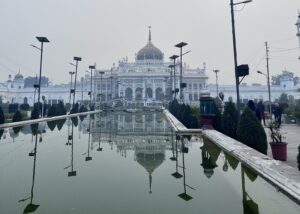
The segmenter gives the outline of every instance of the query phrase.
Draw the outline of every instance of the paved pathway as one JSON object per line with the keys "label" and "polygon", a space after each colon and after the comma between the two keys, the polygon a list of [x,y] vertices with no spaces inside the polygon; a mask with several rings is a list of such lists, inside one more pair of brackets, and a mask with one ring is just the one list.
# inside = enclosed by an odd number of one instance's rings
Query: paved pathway
{"label": "paved pathway", "polygon": [[[287,159],[286,164],[296,168],[298,167],[297,159],[298,151],[298,147],[300,144],[300,126],[298,126],[295,124],[282,124],[282,126],[281,130],[285,137],[287,138],[284,140],[288,143],[287,148]],[[268,145],[268,156],[272,157],[272,153],[271,150],[270,145]],[[269,140],[268,141],[270,142],[269,132],[268,128],[265,128]]]}

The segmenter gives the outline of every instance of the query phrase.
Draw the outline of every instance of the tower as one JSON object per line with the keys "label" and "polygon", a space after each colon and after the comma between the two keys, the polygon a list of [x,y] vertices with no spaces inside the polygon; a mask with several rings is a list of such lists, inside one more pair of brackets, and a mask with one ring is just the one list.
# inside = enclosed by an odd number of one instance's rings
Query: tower
{"label": "tower", "polygon": [[[298,16],[297,23],[295,24],[297,27],[297,34],[296,34],[299,40],[299,49],[300,47],[300,10],[298,10]],[[299,59],[300,61],[300,57],[299,55]]]}

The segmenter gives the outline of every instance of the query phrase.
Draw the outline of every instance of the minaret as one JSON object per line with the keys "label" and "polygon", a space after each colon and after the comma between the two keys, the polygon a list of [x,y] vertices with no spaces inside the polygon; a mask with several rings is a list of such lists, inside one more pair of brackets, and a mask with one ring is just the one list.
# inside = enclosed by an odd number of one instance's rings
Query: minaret
{"label": "minaret", "polygon": [[[296,34],[299,40],[299,49],[300,47],[300,10],[298,10],[298,16],[297,23],[295,24],[297,27],[297,34]],[[300,60],[300,55],[299,58]]]}
{"label": "minaret", "polygon": [[149,28],[149,36],[148,41],[150,44],[151,40],[151,26],[147,27]]}

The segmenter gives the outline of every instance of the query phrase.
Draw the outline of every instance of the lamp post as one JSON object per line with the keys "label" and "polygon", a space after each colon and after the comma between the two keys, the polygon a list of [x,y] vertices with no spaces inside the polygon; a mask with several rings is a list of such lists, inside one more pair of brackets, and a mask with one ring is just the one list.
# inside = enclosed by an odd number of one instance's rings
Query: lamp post
{"label": "lamp post", "polygon": [[45,43],[49,43],[50,41],[45,37],[38,37],[37,35],[36,39],[41,43],[41,48],[39,48],[33,45],[32,46],[40,50],[40,66],[39,77],[38,94],[38,101],[39,117],[40,115],[40,95],[41,83],[42,71],[42,67],[43,51],[43,44]]}
{"label": "lamp post", "polygon": [[173,77],[174,81],[174,97],[176,100],[176,93],[177,95],[176,88],[176,59],[180,56],[176,55],[172,55],[170,58],[172,61],[173,59],[173,70],[174,74],[173,72],[174,77],[173,75],[174,79]]}
{"label": "lamp post", "polygon": [[269,72],[267,68],[268,73],[267,71],[267,74],[264,73],[260,71],[257,71],[258,74],[264,75],[267,79],[268,94],[269,98],[269,111],[270,115],[272,115],[272,111],[271,98],[270,84],[269,77]]}
{"label": "lamp post", "polygon": [[71,78],[70,85],[70,90],[69,99],[69,103],[70,107],[69,108],[69,112],[71,109],[71,94],[73,93],[72,89],[73,75],[76,73],[73,71],[69,71],[70,77]]}
{"label": "lamp post", "polygon": [[180,48],[180,100],[183,101],[183,98],[182,87],[183,89],[182,85],[183,87],[182,82],[182,56],[183,56],[182,52],[182,48],[188,44],[184,42],[181,42],[177,44],[176,43],[175,47]]}
{"label": "lamp post", "polygon": [[236,88],[237,98],[237,102],[238,118],[240,115],[240,102],[239,85],[238,67],[237,56],[236,37],[235,30],[235,23],[234,10],[234,6],[240,4],[244,4],[252,2],[252,0],[248,0],[240,2],[234,3],[233,4],[233,0],[230,0],[231,13],[232,31],[233,42],[234,60],[235,75],[236,83]]}
{"label": "lamp post", "polygon": [[75,68],[75,74],[74,87],[73,100],[72,107],[74,110],[75,101],[76,87],[77,73],[78,66],[78,62],[82,60],[80,57],[75,57],[73,58],[76,62],[75,66],[76,70]]}
{"label": "lamp post", "polygon": [[170,71],[170,79],[171,91],[171,95],[170,96],[172,102],[173,99],[173,92],[175,92],[173,89],[173,81],[172,74],[172,70],[174,66],[174,64],[173,66],[172,64],[168,66],[170,69],[169,73]]}
{"label": "lamp post", "polygon": [[93,77],[93,73],[92,73],[95,68],[95,65],[91,65],[89,66],[91,79],[89,80],[91,81],[90,86],[90,112],[92,108],[92,90],[93,92],[92,85]]}
{"label": "lamp post", "polygon": [[213,70],[213,71],[216,75],[216,96],[217,98],[219,93],[218,92],[218,74],[219,70]]}
{"label": "lamp post", "polygon": [[100,90],[100,108],[101,110],[102,98],[103,98],[102,93],[102,86],[103,74],[106,72],[103,71],[98,72],[100,73],[100,87],[101,85]]}

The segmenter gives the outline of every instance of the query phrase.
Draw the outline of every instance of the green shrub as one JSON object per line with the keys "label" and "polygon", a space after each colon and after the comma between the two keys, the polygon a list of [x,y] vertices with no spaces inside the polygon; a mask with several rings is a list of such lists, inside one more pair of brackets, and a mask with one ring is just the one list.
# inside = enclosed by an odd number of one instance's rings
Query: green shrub
{"label": "green shrub", "polygon": [[51,106],[50,107],[48,110],[48,114],[47,115],[48,117],[52,117],[57,116],[57,105],[54,104]]}
{"label": "green shrub", "polygon": [[57,123],[55,122],[57,121],[49,121],[48,120],[47,125],[52,132],[55,128]]}
{"label": "green shrub", "polygon": [[215,112],[215,116],[212,122],[212,125],[214,129],[220,132],[222,132],[222,115],[215,101],[214,102],[213,106],[214,105]]}
{"label": "green shrub", "polygon": [[71,110],[70,113],[73,114],[80,112],[79,111],[79,105],[77,102]]}
{"label": "green shrub", "polygon": [[17,122],[22,121],[23,117],[23,116],[19,110],[18,111],[17,110],[13,116],[12,121],[13,122]]}
{"label": "green shrub", "polygon": [[71,117],[71,120],[74,126],[77,127],[78,125],[78,118],[76,117]]}
{"label": "green shrub", "polygon": [[80,114],[82,112],[87,112],[89,110],[83,105],[81,105],[79,109]]}
{"label": "green shrub", "polygon": [[229,102],[225,104],[225,106],[223,116],[222,125],[223,133],[232,138],[236,139],[236,135],[238,122],[238,112],[233,102]]}
{"label": "green shrub", "polygon": [[39,112],[38,105],[34,105],[34,106],[31,112],[31,119],[38,119],[39,117]]}
{"label": "green shrub", "polygon": [[24,103],[20,105],[20,110],[25,111],[29,110],[30,107],[29,104],[25,103],[27,104]]}
{"label": "green shrub", "polygon": [[253,112],[248,108],[246,108],[242,114],[240,120],[238,124],[237,133],[237,139],[241,142],[250,147],[264,154],[267,154],[267,137],[265,132],[261,124]]}
{"label": "green shrub", "polygon": [[5,122],[5,118],[4,113],[1,106],[0,107],[0,124],[6,123]]}
{"label": "green shrub", "polygon": [[15,113],[18,109],[19,105],[15,103],[11,104],[9,104],[8,109],[9,113]]}
{"label": "green shrub", "polygon": [[57,115],[66,115],[67,111],[65,106],[63,102],[61,101],[60,100],[57,106]]}
{"label": "green shrub", "polygon": [[57,126],[58,130],[61,130],[66,121],[66,119],[62,119],[55,121],[57,122]]}

